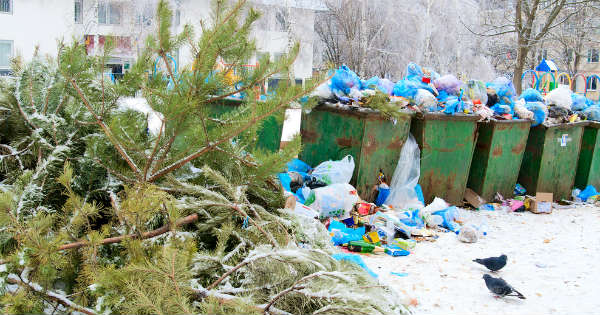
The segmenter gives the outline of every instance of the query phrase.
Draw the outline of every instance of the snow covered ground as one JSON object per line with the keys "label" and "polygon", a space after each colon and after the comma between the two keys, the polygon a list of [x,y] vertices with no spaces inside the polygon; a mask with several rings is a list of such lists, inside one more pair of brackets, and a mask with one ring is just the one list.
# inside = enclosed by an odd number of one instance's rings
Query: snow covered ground
{"label": "snow covered ground", "polygon": [[[436,242],[420,242],[408,257],[393,257],[386,255],[374,255],[363,257],[367,265],[379,275],[380,281],[415,299],[419,303],[411,309],[418,314],[600,314],[600,306],[600,207],[580,207],[571,209],[555,210],[549,215],[538,215],[530,213],[511,213],[487,211],[471,212],[474,217],[486,217],[490,229],[487,236],[472,244],[462,243],[454,233],[442,233]],[[497,299],[489,292],[482,277],[488,270],[471,259],[497,256],[505,253],[508,257],[507,265],[495,275],[503,278],[516,289],[525,295],[527,299],[521,300],[513,297]],[[409,273],[403,277],[389,274],[390,272]]]}

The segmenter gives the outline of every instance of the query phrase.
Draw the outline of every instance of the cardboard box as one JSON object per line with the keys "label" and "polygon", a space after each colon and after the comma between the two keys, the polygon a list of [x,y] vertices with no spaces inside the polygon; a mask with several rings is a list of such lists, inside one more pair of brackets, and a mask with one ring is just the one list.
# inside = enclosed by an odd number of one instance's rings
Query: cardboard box
{"label": "cardboard box", "polygon": [[546,213],[551,213],[552,211],[553,194],[551,193],[537,192],[536,195],[535,200],[531,202],[531,206],[530,211],[537,214]]}
{"label": "cardboard box", "polygon": [[477,209],[483,205],[487,202],[475,192],[469,188],[467,188],[465,192],[465,196],[464,199],[475,208]]}

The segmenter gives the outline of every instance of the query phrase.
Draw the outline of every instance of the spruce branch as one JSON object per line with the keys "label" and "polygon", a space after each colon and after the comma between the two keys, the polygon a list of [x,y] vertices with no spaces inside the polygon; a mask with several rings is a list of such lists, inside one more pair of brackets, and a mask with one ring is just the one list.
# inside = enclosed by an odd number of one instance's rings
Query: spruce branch
{"label": "spruce branch", "polygon": [[[139,234],[135,233],[108,238],[103,239],[100,243],[100,245],[106,245],[120,242],[127,239],[147,239],[155,237],[165,233],[171,231],[172,229],[171,225],[167,224],[157,229]],[[199,217],[198,214],[193,214],[177,220],[174,225],[178,227],[198,221]],[[77,242],[71,243],[63,245],[58,248],[59,251],[63,250],[80,248],[85,246],[92,245],[86,241],[79,241]]]}
{"label": "spruce branch", "polygon": [[293,291],[303,289],[307,286],[299,286],[300,283],[304,282],[313,278],[321,277],[326,276],[338,277],[337,273],[333,272],[325,272],[319,271],[306,276],[298,280],[291,286],[275,295],[267,305],[264,309],[264,312],[267,313],[270,307],[278,300],[285,295]]}
{"label": "spruce branch", "polygon": [[109,140],[121,156],[127,163],[134,173],[140,178],[141,173],[134,161],[130,158],[125,149],[118,141],[114,136],[108,127],[104,122],[102,118],[95,112],[91,105],[74,79],[70,79],[70,82],[73,87],[90,113],[93,115],[96,122],[101,128]]}
{"label": "spruce branch", "polygon": [[269,257],[274,255],[277,253],[266,253],[268,254],[259,255],[247,258],[233,268],[229,270],[210,285],[207,288],[209,291],[216,287],[219,284],[233,273],[240,269],[241,268],[257,260]]}
{"label": "spruce branch", "polygon": [[94,311],[88,308],[79,305],[71,301],[64,296],[53,291],[45,290],[38,284],[29,282],[19,279],[14,275],[9,275],[6,279],[7,283],[21,286],[43,295],[48,299],[56,302],[66,307],[85,314],[90,315],[97,315]]}

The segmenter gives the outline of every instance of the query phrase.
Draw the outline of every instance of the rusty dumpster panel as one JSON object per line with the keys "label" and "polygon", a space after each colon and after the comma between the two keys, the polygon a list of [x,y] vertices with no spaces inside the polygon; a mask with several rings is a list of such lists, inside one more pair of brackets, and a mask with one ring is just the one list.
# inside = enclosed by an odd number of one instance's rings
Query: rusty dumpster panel
{"label": "rusty dumpster panel", "polygon": [[505,197],[509,197],[513,196],[515,185],[517,181],[529,133],[531,122],[527,120],[494,120],[487,122],[478,122],[478,138],[469,175],[468,187],[472,189],[489,202],[497,192]]}
{"label": "rusty dumpster panel", "polygon": [[583,133],[583,127],[588,123],[580,122],[547,126],[542,125],[531,128],[519,176],[519,182],[527,189],[528,193],[533,195],[537,192],[547,192],[554,193],[554,200],[569,199],[574,184]]}
{"label": "rusty dumpster panel", "polygon": [[422,188],[426,203],[431,202],[435,197],[439,197],[453,204],[461,204],[463,200],[467,182],[477,135],[477,122],[479,116],[431,114],[412,120],[411,131],[418,143],[421,150],[421,172],[419,182]]}
{"label": "rusty dumpster panel", "polygon": [[590,121],[586,127],[585,125],[578,165],[575,183],[575,187],[582,189],[589,185],[592,185],[598,189],[600,189],[600,137],[598,132],[600,129],[600,122],[596,122]]}
{"label": "rusty dumpster panel", "polygon": [[340,108],[330,105],[321,105],[312,110],[309,114],[303,113],[301,124],[302,148],[300,159],[313,166],[328,160],[338,160],[347,155],[353,155],[355,162],[355,168],[351,184],[355,186],[362,198],[369,199],[372,193],[372,188],[377,182],[377,175],[380,168],[391,179],[399,158],[401,149],[408,136],[412,114],[408,112],[395,123],[372,111],[354,111]]}

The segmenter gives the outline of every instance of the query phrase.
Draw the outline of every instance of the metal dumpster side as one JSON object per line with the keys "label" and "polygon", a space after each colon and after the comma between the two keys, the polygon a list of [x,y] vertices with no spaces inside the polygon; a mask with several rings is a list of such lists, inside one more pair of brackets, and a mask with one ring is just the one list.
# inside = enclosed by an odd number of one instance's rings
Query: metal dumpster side
{"label": "metal dumpster side", "polygon": [[587,126],[585,126],[582,139],[581,150],[579,157],[577,172],[575,182],[575,187],[582,189],[589,185],[592,185],[598,189],[600,189],[600,136],[597,134],[600,129],[600,122],[589,121]]}

